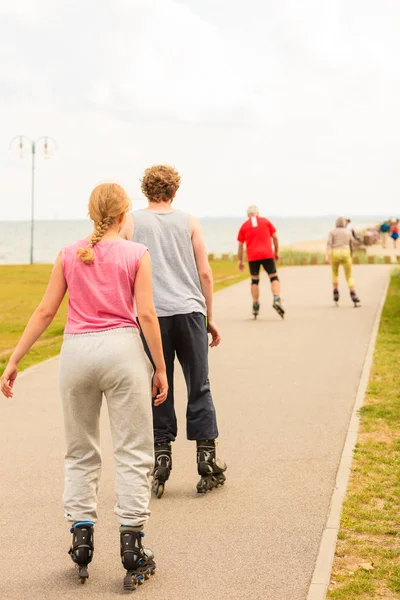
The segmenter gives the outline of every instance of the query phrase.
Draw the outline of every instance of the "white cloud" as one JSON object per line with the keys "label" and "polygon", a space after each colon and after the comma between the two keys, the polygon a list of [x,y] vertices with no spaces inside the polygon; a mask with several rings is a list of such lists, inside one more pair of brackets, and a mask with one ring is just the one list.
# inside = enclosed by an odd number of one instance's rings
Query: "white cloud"
{"label": "white cloud", "polygon": [[50,162],[37,161],[37,212],[40,217],[84,216],[86,199],[92,186],[108,177],[120,180],[135,198],[140,195],[139,177],[148,163],[171,162],[185,173],[178,201],[197,214],[241,214],[251,198],[275,213],[313,214],[339,212],[362,213],[387,211],[396,214],[399,186],[397,155],[400,136],[399,97],[400,6],[393,0],[364,0],[304,0],[243,1],[213,0],[98,0],[50,2],[46,0],[3,1],[0,10],[0,52],[7,57],[0,68],[0,140],[0,170],[8,201],[2,208],[2,219],[29,215],[29,166],[7,152],[8,140],[17,134],[54,136],[61,149]]}

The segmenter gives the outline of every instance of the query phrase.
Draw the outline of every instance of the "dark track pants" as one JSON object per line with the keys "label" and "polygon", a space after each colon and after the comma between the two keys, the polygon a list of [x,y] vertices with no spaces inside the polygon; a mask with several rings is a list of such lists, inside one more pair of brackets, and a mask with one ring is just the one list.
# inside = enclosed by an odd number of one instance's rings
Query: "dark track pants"
{"label": "dark track pants", "polygon": [[[177,422],[174,405],[174,367],[175,353],[181,365],[187,386],[187,440],[195,440],[216,439],[218,435],[215,410],[210,389],[208,373],[208,337],[204,314],[192,313],[159,318],[165,360],[166,364],[169,389],[166,401],[162,404],[153,408],[154,438],[156,442],[169,440],[174,441],[177,434]],[[143,340],[146,353],[151,357],[145,340]]]}

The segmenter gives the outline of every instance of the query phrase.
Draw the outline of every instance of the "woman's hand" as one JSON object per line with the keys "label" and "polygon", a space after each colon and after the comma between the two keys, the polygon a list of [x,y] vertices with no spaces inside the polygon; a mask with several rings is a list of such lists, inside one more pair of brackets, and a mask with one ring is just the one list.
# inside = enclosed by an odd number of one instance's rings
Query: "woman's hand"
{"label": "woman's hand", "polygon": [[154,373],[153,380],[152,396],[154,399],[154,405],[157,406],[161,404],[166,400],[168,392],[168,383],[167,376],[165,371],[157,371]]}
{"label": "woman's hand", "polygon": [[1,390],[5,397],[9,398],[13,398],[13,386],[18,373],[17,363],[10,361],[7,366],[1,378]]}
{"label": "woman's hand", "polygon": [[326,264],[330,264],[330,258],[329,254],[326,254],[325,256],[325,260]]}

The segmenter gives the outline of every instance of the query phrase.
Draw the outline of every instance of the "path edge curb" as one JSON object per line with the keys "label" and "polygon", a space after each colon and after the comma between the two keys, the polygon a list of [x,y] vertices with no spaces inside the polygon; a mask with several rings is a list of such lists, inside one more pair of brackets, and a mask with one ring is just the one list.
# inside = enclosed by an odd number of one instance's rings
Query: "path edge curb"
{"label": "path edge curb", "polygon": [[358,411],[363,406],[366,392],[368,386],[375,348],[378,333],[383,309],[386,299],[391,277],[391,271],[389,271],[387,279],[379,306],[378,306],[370,338],[364,360],[353,408],[337,474],[327,519],[322,536],[315,567],[306,600],[326,600],[326,596],[329,586],[335,553],[343,503],[346,494],[353,461],[353,454],[357,440],[360,421]]}
{"label": "path edge curb", "polygon": [[36,370],[37,370],[49,363],[57,361],[59,358],[59,354],[57,354],[57,355],[47,359],[39,362],[23,370],[18,372],[18,380],[19,380],[30,374]]}

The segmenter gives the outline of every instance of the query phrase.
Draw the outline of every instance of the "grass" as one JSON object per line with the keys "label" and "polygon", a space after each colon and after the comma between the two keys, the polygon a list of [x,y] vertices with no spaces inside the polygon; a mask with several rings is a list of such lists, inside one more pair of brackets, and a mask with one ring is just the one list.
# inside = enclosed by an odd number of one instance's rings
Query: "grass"
{"label": "grass", "polygon": [[[281,265],[298,265],[321,264],[325,264],[325,253],[312,253],[299,251],[285,250],[280,251]],[[369,257],[366,253],[360,252],[354,252],[353,257],[353,262],[360,264],[368,264]],[[384,257],[374,256],[374,264],[384,264]]]}
{"label": "grass", "polygon": [[339,535],[328,598],[338,600],[362,600],[383,599],[388,600],[400,598],[400,271],[395,271],[392,275],[388,294],[382,315],[375,353],[373,366],[365,404],[360,412],[361,424],[348,491],[343,508]]}
{"label": "grass", "polygon": [[[23,265],[19,266],[9,265],[2,265],[0,271],[0,374],[3,372],[12,351],[19,339],[30,317],[42,298],[51,273],[51,265]],[[63,332],[67,311],[67,303],[65,299],[52,324],[23,360],[20,364],[20,370],[57,355],[61,348]],[[248,277],[247,269],[243,274],[238,271],[236,262],[230,260],[224,261],[219,260],[210,262],[214,274],[216,291]]]}
{"label": "grass", "polygon": [[212,260],[210,263],[213,272],[214,280],[214,291],[219,291],[219,290],[239,282],[249,277],[249,273],[247,265],[244,271],[240,272],[238,269],[238,263],[234,260]]}
{"label": "grass", "polygon": [[[321,265],[325,264],[325,253],[319,252],[307,252],[295,250],[290,250],[280,249],[280,266],[297,265],[312,265],[316,264]],[[365,252],[355,251],[353,255],[353,260],[355,264],[370,264],[369,261],[373,259],[373,264],[384,264],[385,260],[384,256],[377,256],[369,257]],[[229,260],[223,260],[228,258],[233,259],[233,263],[236,264],[237,255],[223,255],[222,260],[215,260],[213,254],[209,254],[210,261],[217,265],[219,263],[229,264]]]}
{"label": "grass", "polygon": [[[41,300],[51,273],[51,265],[26,265],[19,266],[7,265],[0,268],[0,374],[4,369],[12,350],[22,333],[31,315]],[[37,343],[20,364],[21,370],[48,358],[57,355],[61,347],[63,331],[66,318],[66,302],[65,299],[53,322]]]}

